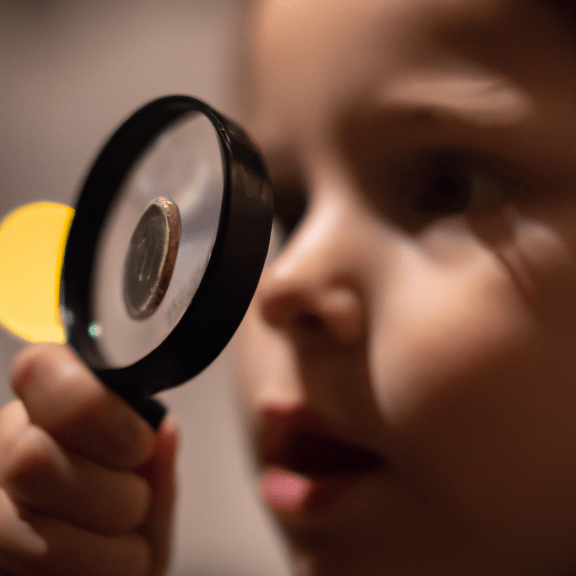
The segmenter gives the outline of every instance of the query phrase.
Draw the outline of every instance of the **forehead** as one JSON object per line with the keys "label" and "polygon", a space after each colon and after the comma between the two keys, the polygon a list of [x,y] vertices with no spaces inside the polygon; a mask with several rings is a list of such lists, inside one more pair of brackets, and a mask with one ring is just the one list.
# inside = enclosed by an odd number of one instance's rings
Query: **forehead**
{"label": "forehead", "polygon": [[258,113],[260,123],[269,131],[287,133],[304,128],[317,132],[326,118],[352,103],[385,98],[407,93],[407,86],[419,84],[424,92],[426,83],[437,84],[436,80],[445,78],[444,85],[467,87],[470,96],[473,84],[501,85],[503,79],[516,85],[520,91],[550,91],[561,81],[573,84],[574,54],[573,41],[553,18],[533,1],[521,0],[264,0],[260,5],[254,27],[256,84],[259,88]]}

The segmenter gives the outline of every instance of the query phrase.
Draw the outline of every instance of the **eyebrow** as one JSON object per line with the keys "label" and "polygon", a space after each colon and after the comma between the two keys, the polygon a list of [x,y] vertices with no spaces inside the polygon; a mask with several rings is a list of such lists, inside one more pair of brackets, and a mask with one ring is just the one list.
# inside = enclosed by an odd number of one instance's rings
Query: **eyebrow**
{"label": "eyebrow", "polygon": [[378,94],[376,104],[385,108],[434,111],[447,113],[451,116],[482,126],[514,124],[528,116],[534,108],[534,103],[526,92],[505,79],[494,74],[478,72],[471,70],[453,72],[440,70],[428,72],[424,75],[417,72],[387,83]]}

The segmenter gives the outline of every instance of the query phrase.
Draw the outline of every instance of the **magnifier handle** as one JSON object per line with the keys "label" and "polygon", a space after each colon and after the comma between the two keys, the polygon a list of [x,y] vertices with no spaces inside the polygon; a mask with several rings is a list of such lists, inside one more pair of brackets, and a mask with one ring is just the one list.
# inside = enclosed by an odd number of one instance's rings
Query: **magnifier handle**
{"label": "magnifier handle", "polygon": [[97,377],[135,409],[150,425],[154,430],[158,430],[163,419],[167,412],[166,407],[160,402],[156,400],[138,386],[130,386],[120,377],[114,371],[108,370],[95,370]]}
{"label": "magnifier handle", "polygon": [[166,407],[160,402],[150,397],[143,399],[136,404],[132,403],[127,399],[127,400],[132,406],[150,425],[154,430],[158,430],[163,419],[167,412]]}

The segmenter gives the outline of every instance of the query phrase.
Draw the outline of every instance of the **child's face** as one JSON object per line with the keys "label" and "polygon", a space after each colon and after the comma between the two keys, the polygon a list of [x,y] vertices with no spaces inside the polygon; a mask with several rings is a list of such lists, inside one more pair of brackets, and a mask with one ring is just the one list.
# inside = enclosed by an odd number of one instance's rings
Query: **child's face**
{"label": "child's face", "polygon": [[262,5],[255,28],[255,74],[259,93],[253,130],[265,150],[276,189],[280,220],[289,218],[290,201],[305,191],[307,202],[299,224],[266,271],[242,329],[245,398],[255,423],[263,496],[282,526],[300,564],[318,575],[558,574],[576,562],[576,50],[562,27],[528,2],[470,0],[269,0]]}

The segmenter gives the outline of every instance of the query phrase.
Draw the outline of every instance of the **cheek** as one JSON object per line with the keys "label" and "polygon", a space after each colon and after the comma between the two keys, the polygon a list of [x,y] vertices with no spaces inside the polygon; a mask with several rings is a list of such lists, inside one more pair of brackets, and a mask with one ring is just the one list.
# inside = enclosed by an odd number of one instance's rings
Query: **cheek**
{"label": "cheek", "polygon": [[523,348],[526,335],[535,330],[530,316],[522,311],[521,299],[517,298],[499,267],[485,258],[468,259],[464,270],[459,267],[437,268],[422,261],[409,269],[401,271],[394,289],[388,291],[374,318],[374,337],[371,355],[374,381],[384,383],[377,390],[386,421],[394,423],[412,411],[420,412],[433,401],[453,390],[459,394],[460,383],[486,376],[502,359],[510,358],[512,353]]}
{"label": "cheek", "polygon": [[[487,243],[476,231],[462,225],[452,230],[442,225],[425,237],[420,238],[418,247],[405,246],[398,249],[395,266],[387,267],[382,277],[375,280],[374,285],[385,286],[372,302],[370,365],[380,404],[387,421],[394,423],[408,413],[450,394],[461,395],[467,390],[478,388],[478,394],[494,393],[500,396],[512,395],[514,381],[532,382],[544,375],[548,389],[554,374],[574,374],[574,351],[576,347],[576,269],[574,255],[567,241],[550,227],[518,216],[506,223],[507,233],[500,242]],[[510,379],[508,385],[496,388],[490,384],[500,375]]]}
{"label": "cheek", "polygon": [[472,233],[461,241],[457,258],[437,258],[442,251],[423,250],[406,265],[399,266],[389,281],[391,287],[377,304],[373,330],[374,338],[369,354],[379,411],[393,438],[392,454],[405,474],[449,510],[473,517],[488,528],[497,516],[504,529],[508,521],[529,520],[530,514],[541,519],[553,509],[576,507],[572,493],[576,475],[576,426],[576,381],[574,321],[576,317],[575,297],[567,300],[564,295],[575,287],[571,258],[567,258],[563,243],[541,227],[536,230],[525,222],[497,248],[481,243]]}
{"label": "cheek", "polygon": [[536,331],[530,316],[521,312],[521,302],[507,283],[505,274],[491,258],[480,252],[474,255],[470,254],[465,266],[435,266],[423,261],[400,274],[402,279],[380,304],[370,357],[374,385],[382,418],[404,442],[413,443],[410,452],[420,452],[413,465],[446,456],[443,467],[452,461],[451,446],[464,440],[485,443],[495,432],[494,422],[508,395],[513,398],[518,391],[520,372],[511,381],[509,372],[514,372],[525,363],[525,355],[531,345],[529,336]]}

